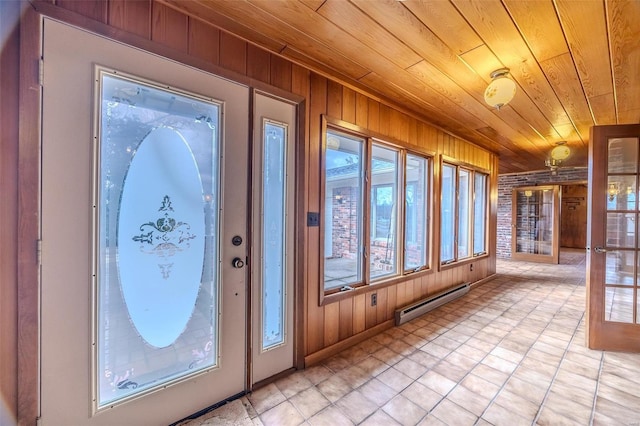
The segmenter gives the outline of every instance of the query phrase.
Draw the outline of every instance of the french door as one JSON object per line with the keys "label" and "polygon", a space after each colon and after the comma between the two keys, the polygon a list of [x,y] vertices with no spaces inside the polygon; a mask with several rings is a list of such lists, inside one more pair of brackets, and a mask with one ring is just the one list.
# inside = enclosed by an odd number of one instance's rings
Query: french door
{"label": "french door", "polygon": [[245,390],[247,381],[247,267],[247,221],[249,88],[45,18],[44,31],[42,176],[41,313],[41,408],[43,425],[110,425],[171,423]]}
{"label": "french door", "polygon": [[591,129],[590,145],[588,230],[587,239],[587,343],[590,348],[636,352],[640,351],[640,233],[640,207],[638,198],[640,185],[640,125],[596,126]]}

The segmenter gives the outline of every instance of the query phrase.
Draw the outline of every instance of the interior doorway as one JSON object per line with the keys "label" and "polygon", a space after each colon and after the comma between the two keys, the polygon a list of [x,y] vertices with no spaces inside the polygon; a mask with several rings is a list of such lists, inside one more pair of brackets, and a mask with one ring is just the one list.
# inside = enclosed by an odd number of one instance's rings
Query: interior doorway
{"label": "interior doorway", "polygon": [[562,185],[561,190],[560,229],[560,248],[569,248],[584,249],[586,245],[587,217],[587,191],[588,187],[586,182],[581,182]]}

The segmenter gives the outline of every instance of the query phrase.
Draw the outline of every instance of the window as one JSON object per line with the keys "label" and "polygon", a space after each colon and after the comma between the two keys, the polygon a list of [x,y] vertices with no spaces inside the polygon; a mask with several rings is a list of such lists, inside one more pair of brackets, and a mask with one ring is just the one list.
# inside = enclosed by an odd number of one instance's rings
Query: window
{"label": "window", "polygon": [[396,217],[398,204],[397,200],[398,192],[398,151],[373,144],[372,148],[371,175],[372,188],[370,221],[371,227],[371,237],[369,254],[370,260],[370,276],[374,278],[396,274],[397,270],[396,238],[398,233]]}
{"label": "window", "polygon": [[476,171],[474,179],[474,218],[473,255],[476,256],[482,255],[487,253],[486,243],[487,223],[487,189],[488,175]]}
{"label": "window", "polygon": [[428,198],[430,162],[428,158],[370,138],[328,128],[326,134],[323,161],[323,212],[322,233],[324,241],[323,274],[325,292],[330,293],[348,290],[400,275],[428,268]]}
{"label": "window", "polygon": [[328,130],[324,160],[324,191],[325,195],[324,206],[325,211],[324,230],[324,284],[325,290],[346,288],[361,283],[363,279],[363,214],[364,150],[365,140]]}
{"label": "window", "polygon": [[468,168],[443,162],[442,168],[441,213],[441,264],[446,264],[466,259],[475,256],[486,254],[487,188],[488,175]]}
{"label": "window", "polygon": [[427,267],[428,243],[427,235],[428,227],[428,170],[429,164],[426,158],[411,154],[407,154],[406,159],[406,170],[405,174],[406,178],[405,195],[405,221],[404,230],[405,234],[404,249],[404,270],[418,270]]}

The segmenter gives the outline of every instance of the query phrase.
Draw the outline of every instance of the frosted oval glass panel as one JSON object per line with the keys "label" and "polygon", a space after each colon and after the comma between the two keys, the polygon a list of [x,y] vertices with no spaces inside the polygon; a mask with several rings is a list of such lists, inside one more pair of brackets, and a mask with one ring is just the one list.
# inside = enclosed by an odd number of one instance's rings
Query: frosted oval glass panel
{"label": "frosted oval glass panel", "polygon": [[199,289],[204,260],[204,225],[203,190],[198,169],[190,149],[180,134],[171,128],[159,128],[151,131],[140,144],[134,156],[124,181],[118,225],[119,247],[119,269],[122,292],[131,320],[143,339],[155,348],[171,345],[184,330],[194,308]]}
{"label": "frosted oval glass panel", "polygon": [[209,370],[219,365],[219,233],[221,103],[180,92],[136,78],[97,68],[99,129],[97,153],[96,218],[97,228],[95,258],[96,269],[94,326],[96,337],[94,364],[96,405],[99,410]]}

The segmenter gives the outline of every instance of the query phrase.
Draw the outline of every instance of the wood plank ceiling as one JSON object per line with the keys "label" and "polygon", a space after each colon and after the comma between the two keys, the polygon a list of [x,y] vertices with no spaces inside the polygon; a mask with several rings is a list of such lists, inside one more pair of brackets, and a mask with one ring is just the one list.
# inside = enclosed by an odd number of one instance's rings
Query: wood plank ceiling
{"label": "wood plank ceiling", "polygon": [[[405,110],[450,132],[500,154],[500,174],[544,169],[550,150],[565,141],[573,153],[561,166],[586,166],[589,129],[592,125],[640,123],[640,0],[408,0],[404,1],[390,0],[160,0],[165,4],[211,24],[353,88],[366,91],[395,106],[402,105]],[[484,103],[483,95],[492,71],[506,66],[517,85],[516,97],[499,111]]]}

